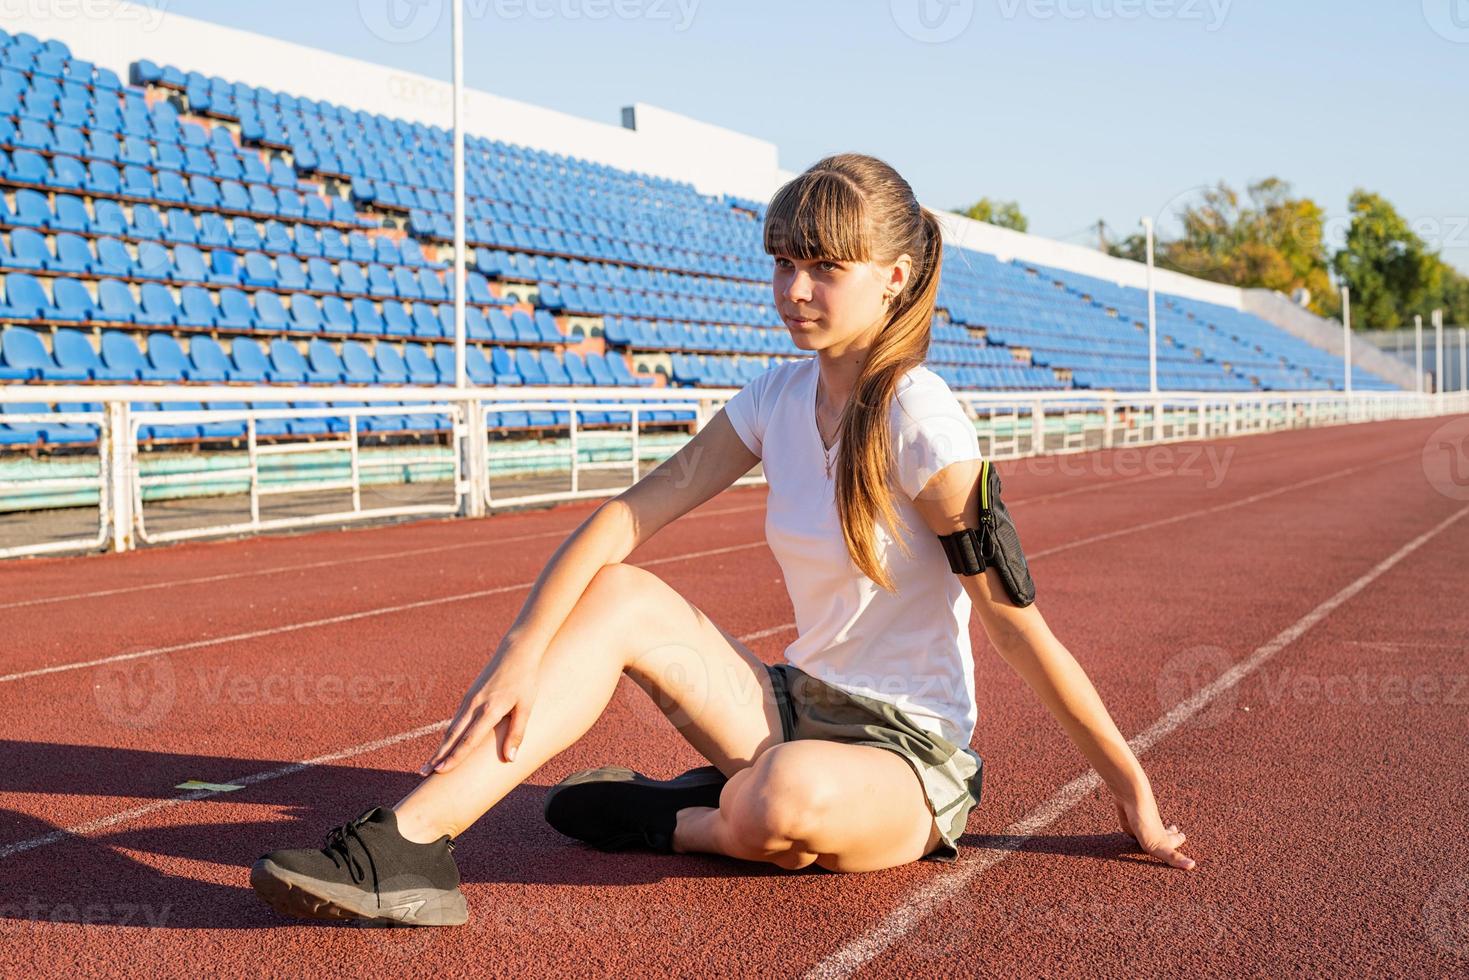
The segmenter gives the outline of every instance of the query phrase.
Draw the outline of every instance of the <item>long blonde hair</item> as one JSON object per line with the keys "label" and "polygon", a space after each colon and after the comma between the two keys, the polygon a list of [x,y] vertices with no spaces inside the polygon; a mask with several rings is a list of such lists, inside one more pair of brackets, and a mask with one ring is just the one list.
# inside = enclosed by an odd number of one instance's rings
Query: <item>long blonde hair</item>
{"label": "long blonde hair", "polygon": [[887,263],[907,252],[912,260],[909,282],[888,309],[841,416],[836,485],[837,510],[848,552],[857,568],[886,591],[895,591],[890,577],[877,558],[875,522],[882,519],[907,555],[899,527],[907,528],[894,505],[892,485],[893,455],[889,427],[890,405],[900,378],[927,359],[942,259],[942,236],[937,217],[919,204],[908,183],[887,163],[868,155],[849,153],[825,157],[776,191],[769,206],[764,225],[764,251],[796,259]]}

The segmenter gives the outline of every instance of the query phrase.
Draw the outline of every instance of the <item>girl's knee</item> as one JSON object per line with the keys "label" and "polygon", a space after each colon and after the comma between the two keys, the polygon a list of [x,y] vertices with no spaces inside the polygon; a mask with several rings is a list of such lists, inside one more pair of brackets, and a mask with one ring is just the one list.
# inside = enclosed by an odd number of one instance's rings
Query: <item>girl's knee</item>
{"label": "girl's knee", "polygon": [[827,791],[824,777],[801,764],[799,743],[781,743],[763,752],[750,767],[735,774],[726,785],[720,799],[720,807],[739,841],[751,849],[769,852],[794,850],[803,860],[797,867],[811,863],[817,857],[806,844],[824,823],[830,795]]}

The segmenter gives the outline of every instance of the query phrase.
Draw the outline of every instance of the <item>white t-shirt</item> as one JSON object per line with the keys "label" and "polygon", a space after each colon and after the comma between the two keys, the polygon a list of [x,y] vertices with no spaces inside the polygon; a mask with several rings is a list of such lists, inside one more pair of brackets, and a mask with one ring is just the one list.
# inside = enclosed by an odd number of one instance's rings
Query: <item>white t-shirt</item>
{"label": "white t-shirt", "polygon": [[941,544],[911,503],[933,475],[956,461],[981,458],[975,428],[944,380],[926,367],[913,368],[898,383],[890,410],[891,438],[901,492],[894,491],[893,504],[908,528],[903,536],[913,556],[907,559],[881,521],[875,527],[878,554],[898,594],[885,591],[853,565],[840,530],[835,500],[836,446],[832,446],[833,474],[828,478],[815,412],[819,358],[812,356],[774,365],[738,392],[723,408],[740,438],[761,460],[769,488],[765,527],[768,544],[782,569],[795,613],[798,636],[784,651],[788,662],[833,686],[898,705],[918,725],[962,748],[968,745],[977,721],[972,654],[968,628],[972,604],[958,576],[951,571]]}

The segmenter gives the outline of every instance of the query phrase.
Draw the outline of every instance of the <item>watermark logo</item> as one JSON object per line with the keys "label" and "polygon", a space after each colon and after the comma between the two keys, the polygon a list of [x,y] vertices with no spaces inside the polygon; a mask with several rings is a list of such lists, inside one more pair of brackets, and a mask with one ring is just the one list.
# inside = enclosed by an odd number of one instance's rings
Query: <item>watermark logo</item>
{"label": "watermark logo", "polygon": [[938,44],[952,40],[964,32],[972,21],[974,13],[974,0],[890,0],[890,10],[893,21],[904,34],[921,43]]}
{"label": "watermark logo", "polygon": [[1469,0],[1422,0],[1422,10],[1425,21],[1434,32],[1446,40],[1460,44],[1469,44]]}
{"label": "watermark logo", "polygon": [[86,20],[137,23],[144,32],[151,33],[159,27],[165,18],[167,0],[48,0],[0,0],[0,23],[7,23],[26,18],[33,20],[70,21]]}
{"label": "watermark logo", "polygon": [[425,39],[436,30],[444,15],[444,0],[358,0],[359,16],[367,30],[381,40],[396,44],[411,44]]}
{"label": "watermark logo", "polygon": [[[1233,659],[1225,648],[1209,645],[1200,645],[1180,652],[1165,662],[1158,675],[1156,687],[1158,702],[1163,710],[1170,711],[1181,705],[1215,682],[1233,666]],[[1201,706],[1188,720],[1191,725],[1207,728],[1214,727],[1229,717],[1235,710],[1237,686],[1231,686],[1219,692]]]}
{"label": "watermark logo", "polygon": [[[699,0],[464,0],[463,15],[467,22],[492,17],[501,22],[527,19],[541,21],[572,21],[639,20],[671,23],[678,33],[692,26]],[[446,5],[444,0],[358,0],[360,20],[374,36],[393,44],[412,44],[423,40],[435,31],[443,19]]]}
{"label": "watermark logo", "polygon": [[177,682],[171,661],[166,657],[149,657],[100,665],[93,673],[94,700],[103,717],[115,724],[133,728],[151,728],[164,719],[171,711],[177,695]]}
{"label": "watermark logo", "polygon": [[1423,444],[1421,461],[1424,474],[1430,485],[1443,496],[1456,501],[1469,501],[1469,417],[1459,417],[1434,429]]}
{"label": "watermark logo", "polygon": [[1433,945],[1444,952],[1469,959],[1469,875],[1462,875],[1444,880],[1430,893],[1421,910],[1421,917],[1425,934]]}

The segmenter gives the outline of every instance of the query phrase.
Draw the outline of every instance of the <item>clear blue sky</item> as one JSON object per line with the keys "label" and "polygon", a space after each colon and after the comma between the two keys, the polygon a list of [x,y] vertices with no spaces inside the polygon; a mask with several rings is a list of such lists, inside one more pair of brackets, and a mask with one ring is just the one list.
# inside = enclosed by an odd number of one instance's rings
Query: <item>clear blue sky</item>
{"label": "clear blue sky", "polygon": [[[1125,234],[1147,213],[1164,225],[1179,196],[1222,178],[1240,189],[1250,180],[1276,174],[1326,208],[1330,231],[1343,231],[1348,194],[1358,186],[1381,192],[1456,266],[1469,272],[1469,156],[1469,0],[658,0],[467,0],[466,78],[476,88],[615,125],[621,106],[640,100],[775,142],[782,167],[797,171],[828,152],[855,150],[879,155],[899,169],[930,206],[960,207],[984,195],[1020,201],[1035,234],[1092,244],[1097,218]],[[449,77],[448,0],[160,0],[167,10],[441,78]],[[405,25],[395,41],[383,40],[389,10]],[[589,16],[597,4],[639,16]]]}

